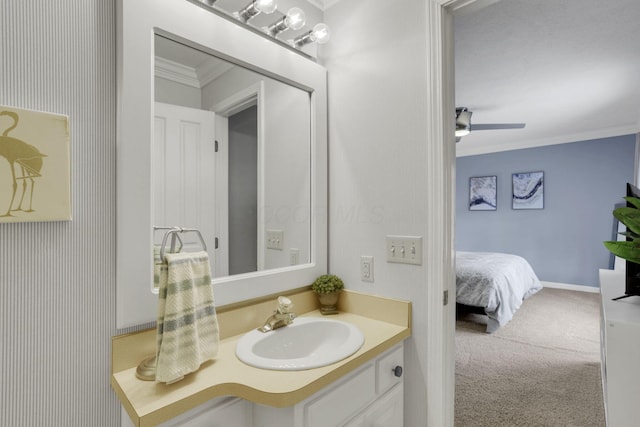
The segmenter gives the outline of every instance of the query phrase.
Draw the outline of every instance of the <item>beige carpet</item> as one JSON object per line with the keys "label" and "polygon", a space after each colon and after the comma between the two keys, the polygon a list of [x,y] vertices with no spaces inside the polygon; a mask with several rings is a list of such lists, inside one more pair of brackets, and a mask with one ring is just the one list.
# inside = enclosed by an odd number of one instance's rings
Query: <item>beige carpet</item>
{"label": "beige carpet", "polygon": [[510,323],[490,335],[485,333],[486,317],[475,314],[458,315],[456,335],[456,382],[455,427],[512,426],[605,426],[600,373],[599,295],[595,294],[545,288],[525,301]]}

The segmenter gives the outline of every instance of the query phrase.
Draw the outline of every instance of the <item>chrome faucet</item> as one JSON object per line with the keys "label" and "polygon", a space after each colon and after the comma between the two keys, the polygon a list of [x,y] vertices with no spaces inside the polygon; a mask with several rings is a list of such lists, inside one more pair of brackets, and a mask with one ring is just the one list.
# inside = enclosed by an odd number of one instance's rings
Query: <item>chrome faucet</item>
{"label": "chrome faucet", "polygon": [[265,322],[263,326],[256,328],[261,332],[268,332],[291,324],[296,315],[290,311],[294,305],[289,298],[282,296],[278,297],[278,308]]}

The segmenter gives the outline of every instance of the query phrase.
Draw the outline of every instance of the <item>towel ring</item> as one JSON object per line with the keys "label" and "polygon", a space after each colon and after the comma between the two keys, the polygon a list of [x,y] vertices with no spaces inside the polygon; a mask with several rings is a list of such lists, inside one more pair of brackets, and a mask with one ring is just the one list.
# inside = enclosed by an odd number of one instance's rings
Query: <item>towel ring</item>
{"label": "towel ring", "polygon": [[[170,251],[171,253],[180,252],[184,246],[183,242],[179,234],[175,233],[172,236]],[[172,230],[177,228],[179,227],[164,227],[154,226],[153,229],[154,231],[159,230]],[[176,242],[176,238],[179,244],[177,251],[175,246]]]}
{"label": "towel ring", "polygon": [[182,249],[182,241],[179,236],[180,232],[181,233],[191,232],[196,233],[200,241],[203,251],[208,251],[204,240],[199,230],[194,228],[170,227],[154,227],[154,229],[170,229],[165,234],[163,238],[160,250],[160,260],[165,263],[165,256],[164,256],[166,245],[167,240],[170,235],[172,236],[172,242],[171,251],[175,250],[173,237],[177,237],[180,241],[181,247]]}

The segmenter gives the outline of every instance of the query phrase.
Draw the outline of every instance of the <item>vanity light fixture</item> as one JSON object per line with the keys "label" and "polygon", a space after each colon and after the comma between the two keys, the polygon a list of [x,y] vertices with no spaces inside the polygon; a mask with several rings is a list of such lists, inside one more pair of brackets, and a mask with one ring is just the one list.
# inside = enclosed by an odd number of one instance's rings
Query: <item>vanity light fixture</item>
{"label": "vanity light fixture", "polygon": [[273,37],[275,37],[282,32],[288,29],[295,30],[299,30],[304,26],[306,17],[304,12],[301,8],[293,7],[288,10],[285,16],[284,16],[279,20],[268,27],[265,28],[265,31]]}
{"label": "vanity light fixture", "polygon": [[277,8],[276,0],[254,0],[240,11],[234,13],[233,15],[237,18],[246,23],[247,22],[256,16],[261,13],[270,14],[274,12]]}
{"label": "vanity light fixture", "polygon": [[293,44],[297,49],[309,43],[315,42],[319,44],[323,44],[327,42],[330,38],[330,34],[329,27],[323,23],[319,23],[314,26],[312,30],[300,36],[293,40]]}

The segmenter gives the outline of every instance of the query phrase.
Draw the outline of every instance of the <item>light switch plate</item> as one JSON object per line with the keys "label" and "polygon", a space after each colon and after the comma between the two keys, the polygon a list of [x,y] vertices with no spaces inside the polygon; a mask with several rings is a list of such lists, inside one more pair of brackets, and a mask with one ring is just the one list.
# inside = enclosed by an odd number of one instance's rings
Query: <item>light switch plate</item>
{"label": "light switch plate", "polygon": [[266,245],[267,249],[284,250],[284,230],[276,230],[272,229],[266,231]]}
{"label": "light switch plate", "polygon": [[422,257],[423,249],[421,236],[400,236],[390,235],[386,237],[386,246],[387,262],[400,263],[418,265],[422,265]]}

